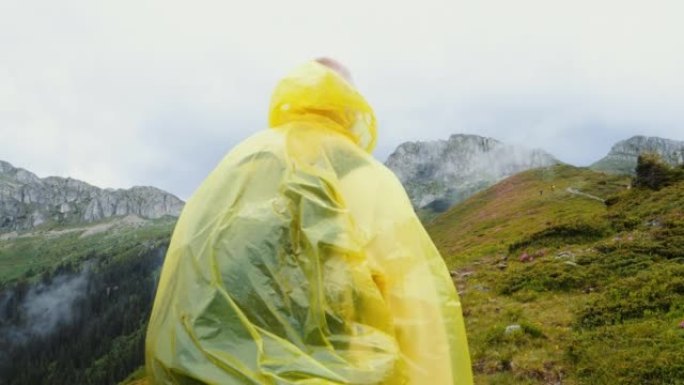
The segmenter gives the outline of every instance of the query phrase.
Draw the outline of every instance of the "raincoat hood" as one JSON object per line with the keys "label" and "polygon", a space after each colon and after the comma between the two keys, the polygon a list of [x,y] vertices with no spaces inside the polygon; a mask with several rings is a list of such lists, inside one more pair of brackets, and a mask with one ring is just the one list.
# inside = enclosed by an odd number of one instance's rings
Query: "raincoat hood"
{"label": "raincoat hood", "polygon": [[273,128],[290,123],[311,121],[323,127],[338,131],[348,137],[364,150],[370,153],[375,146],[377,137],[375,116],[371,107],[352,85],[339,74],[325,65],[313,61],[300,66],[283,79],[276,87],[271,100],[269,120],[269,126]]}

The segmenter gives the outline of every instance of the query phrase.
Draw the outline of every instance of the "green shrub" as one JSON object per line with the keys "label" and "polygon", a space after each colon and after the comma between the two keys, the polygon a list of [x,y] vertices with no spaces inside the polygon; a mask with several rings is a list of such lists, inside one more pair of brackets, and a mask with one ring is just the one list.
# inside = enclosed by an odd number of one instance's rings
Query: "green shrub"
{"label": "green shrub", "polygon": [[660,228],[653,231],[653,238],[656,243],[654,250],[656,253],[670,259],[684,258],[684,221],[680,220],[676,221],[665,221]]}
{"label": "green shrub", "polygon": [[498,281],[497,290],[500,294],[509,295],[525,289],[536,292],[551,291],[567,291],[584,288],[590,282],[586,273],[587,269],[583,267],[568,261],[548,260],[544,260],[521,266],[517,268],[509,268],[505,275]]}
{"label": "green shrub", "polygon": [[604,385],[623,384],[629,385],[684,384],[684,332],[676,327],[672,317],[665,317],[600,328],[575,334],[566,349],[566,356],[578,378],[580,384]]}
{"label": "green shrub", "polygon": [[604,202],[607,207],[610,207],[614,205],[620,201],[620,196],[618,195],[614,195],[609,197],[604,201]]}
{"label": "green shrub", "polygon": [[663,263],[642,271],[633,277],[615,280],[602,291],[597,298],[586,305],[578,312],[575,326],[579,328],[591,328],[622,323],[628,320],[642,318],[657,314],[667,313],[672,309],[684,305],[684,266]]}
{"label": "green shrub", "polygon": [[684,180],[684,170],[681,166],[675,168],[663,162],[659,155],[651,153],[645,153],[638,157],[636,169],[636,174],[633,184],[637,187],[643,187],[655,190],[659,190],[664,187],[668,186],[678,181]]}
{"label": "green shrub", "polygon": [[607,215],[606,218],[610,220],[610,224],[613,230],[617,232],[626,231],[630,231],[636,229],[642,221],[638,216],[630,214],[624,213],[615,213],[617,214]]}
{"label": "green shrub", "polygon": [[549,227],[524,238],[514,243],[509,246],[509,252],[513,253],[522,249],[530,247],[535,247],[539,248],[573,244],[581,244],[596,241],[604,237],[610,233],[607,223],[597,219],[591,221],[585,220],[578,220],[571,222]]}
{"label": "green shrub", "polygon": [[540,327],[537,326],[528,322],[521,322],[521,327],[524,333],[532,337],[533,338],[545,338],[545,336]]}

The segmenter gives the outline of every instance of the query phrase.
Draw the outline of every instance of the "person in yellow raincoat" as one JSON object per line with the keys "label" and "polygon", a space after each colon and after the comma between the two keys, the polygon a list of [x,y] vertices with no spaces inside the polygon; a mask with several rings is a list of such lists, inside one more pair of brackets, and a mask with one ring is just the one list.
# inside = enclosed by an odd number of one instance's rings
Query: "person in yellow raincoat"
{"label": "person in yellow raincoat", "polygon": [[217,166],[188,201],[178,221],[164,263],[146,337],[146,368],[152,384],[408,384],[412,385],[473,384],[460,302],[443,260],[416,215],[398,179],[370,154],[376,142],[376,122],[372,109],[344,75],[342,67],[327,59],[301,65],[277,85],[270,106],[269,129],[252,136],[236,147]]}

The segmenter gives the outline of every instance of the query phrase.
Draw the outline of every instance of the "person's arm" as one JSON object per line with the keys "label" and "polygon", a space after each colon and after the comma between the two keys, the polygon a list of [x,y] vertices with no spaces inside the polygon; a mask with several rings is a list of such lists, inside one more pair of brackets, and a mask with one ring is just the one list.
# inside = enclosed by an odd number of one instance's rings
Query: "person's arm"
{"label": "person's arm", "polygon": [[349,205],[358,226],[367,236],[366,254],[376,282],[389,306],[394,321],[396,337],[408,370],[411,384],[472,384],[472,375],[460,302],[444,262],[416,215],[401,184],[392,173],[383,166],[377,163],[370,167],[365,167],[346,178],[345,187]]}

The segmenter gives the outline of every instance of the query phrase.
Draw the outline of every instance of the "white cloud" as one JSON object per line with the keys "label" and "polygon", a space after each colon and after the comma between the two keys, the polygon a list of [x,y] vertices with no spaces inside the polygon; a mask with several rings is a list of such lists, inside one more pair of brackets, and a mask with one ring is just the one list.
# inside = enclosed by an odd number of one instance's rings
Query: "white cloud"
{"label": "white cloud", "polygon": [[120,187],[149,183],[186,197],[232,145],[265,126],[269,95],[277,79],[299,62],[323,54],[339,58],[350,66],[357,84],[374,106],[382,125],[377,157],[384,158],[400,141],[444,138],[455,132],[479,133],[510,142],[542,147],[568,161],[585,164],[602,156],[614,141],[639,133],[684,140],[680,107],[684,94],[684,27],[679,20],[684,10],[682,1],[498,1],[363,1],[331,2],[309,0],[275,1],[116,1],[29,1],[0,2],[0,158],[42,174],[70,175],[98,185]]}

